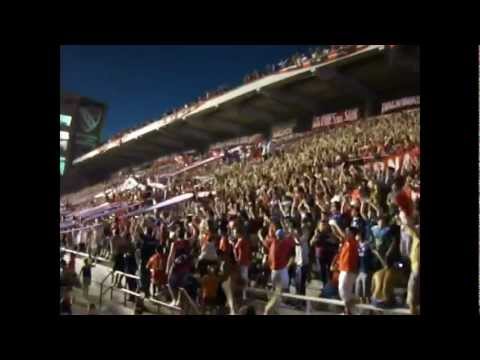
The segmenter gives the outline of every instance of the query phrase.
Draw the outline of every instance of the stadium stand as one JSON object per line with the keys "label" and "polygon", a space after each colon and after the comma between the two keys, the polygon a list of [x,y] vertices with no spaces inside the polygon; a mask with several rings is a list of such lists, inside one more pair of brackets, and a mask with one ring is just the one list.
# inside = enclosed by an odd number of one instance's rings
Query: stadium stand
{"label": "stadium stand", "polygon": [[[134,303],[138,294],[176,309],[197,308],[200,313],[241,313],[241,308],[259,300],[252,295],[263,289],[270,298],[266,313],[279,313],[284,306],[311,313],[312,297],[319,299],[319,311],[327,311],[328,302],[320,299],[335,299],[346,314],[370,311],[381,313],[408,305],[411,309],[392,312],[417,314],[419,310],[419,235],[420,169],[419,108],[404,110],[390,109],[391,113],[364,119],[351,112],[319,118],[311,131],[295,133],[289,128],[280,129],[269,139],[254,135],[212,145],[205,153],[174,154],[160,159],[140,171],[121,171],[105,183],[89,188],[69,197],[68,204],[63,204],[61,243],[64,250],[78,252],[105,259],[116,273],[109,275],[113,282],[110,288],[121,287]],[[61,269],[64,289],[72,289],[75,271],[65,263]],[[323,54],[327,59],[353,49],[347,47]],[[137,277],[129,280],[123,273]]]}

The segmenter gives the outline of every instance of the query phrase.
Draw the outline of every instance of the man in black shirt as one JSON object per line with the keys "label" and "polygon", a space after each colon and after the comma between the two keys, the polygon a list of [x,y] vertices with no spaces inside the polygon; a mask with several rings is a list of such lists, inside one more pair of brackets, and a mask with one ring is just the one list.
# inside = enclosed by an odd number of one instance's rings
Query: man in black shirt
{"label": "man in black shirt", "polygon": [[338,247],[335,240],[331,234],[328,224],[325,220],[321,220],[310,241],[310,245],[314,248],[316,264],[319,275],[321,281],[324,286],[326,285],[330,277],[330,266]]}
{"label": "man in black shirt", "polygon": [[146,297],[150,297],[150,271],[145,267],[149,259],[155,252],[157,242],[153,235],[153,228],[149,225],[146,230],[146,234],[142,231],[140,227],[138,228],[140,240],[141,267],[140,270],[140,290],[145,293]]}
{"label": "man in black shirt", "polygon": [[[124,262],[125,268],[125,272],[128,274],[133,275],[137,275],[136,274],[138,267],[135,257],[134,253],[135,249],[134,250],[133,245],[130,245],[125,255]],[[137,280],[133,278],[127,276],[126,280],[128,288],[131,291],[136,291],[137,289]],[[129,301],[135,301],[135,297],[132,295],[129,296]]]}

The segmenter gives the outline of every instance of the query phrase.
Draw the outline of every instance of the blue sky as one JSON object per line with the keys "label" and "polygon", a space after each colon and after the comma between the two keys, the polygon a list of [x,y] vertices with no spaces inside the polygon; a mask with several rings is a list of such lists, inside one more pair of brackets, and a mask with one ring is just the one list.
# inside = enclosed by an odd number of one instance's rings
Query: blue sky
{"label": "blue sky", "polygon": [[102,137],[105,139],[120,131],[152,118],[157,118],[166,111],[192,101],[209,90],[215,89],[221,85],[238,85],[245,75],[256,69],[263,70],[267,64],[275,63],[297,52],[305,52],[316,45],[286,45],[276,46],[248,45],[221,46],[217,45],[173,46],[108,46],[102,45],[90,46],[70,45],[61,47],[61,68],[60,85],[62,90],[72,92],[107,103],[108,111]]}

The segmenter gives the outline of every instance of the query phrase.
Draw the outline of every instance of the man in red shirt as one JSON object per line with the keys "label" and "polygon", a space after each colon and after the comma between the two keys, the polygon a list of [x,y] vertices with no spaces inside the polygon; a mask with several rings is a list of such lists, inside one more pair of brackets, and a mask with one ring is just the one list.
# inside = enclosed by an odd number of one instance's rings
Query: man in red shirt
{"label": "man in red shirt", "polygon": [[265,240],[262,235],[260,230],[258,233],[259,240],[268,251],[268,261],[270,266],[272,283],[274,287],[281,287],[283,292],[289,292],[289,283],[288,266],[291,259],[293,260],[294,252],[294,241],[292,237],[287,237],[283,229],[276,230],[274,235],[270,232],[268,238]]}
{"label": "man in red shirt", "polygon": [[146,267],[150,270],[153,287],[153,292],[154,296],[157,296],[160,290],[167,282],[167,278],[165,273],[166,263],[166,256],[161,245],[157,246],[155,254],[151,256],[146,265]]}
{"label": "man in red shirt", "polygon": [[[240,273],[245,282],[245,287],[248,287],[248,273],[249,267],[251,260],[251,250],[249,241],[241,227],[236,227],[233,232],[233,236],[238,239],[234,247],[234,253],[235,259],[238,264],[240,268]],[[243,295],[244,301],[246,298],[246,290],[244,290]]]}
{"label": "man in red shirt", "polygon": [[220,240],[219,249],[221,253],[223,258],[225,259],[229,258],[230,260],[233,256],[233,250],[232,246],[229,241],[228,236],[227,229],[221,229],[220,234]]}
{"label": "man in red shirt", "polygon": [[330,224],[334,234],[339,239],[341,246],[338,256],[338,266],[340,271],[339,278],[339,294],[341,298],[345,303],[345,314],[348,315],[352,313],[353,297],[353,290],[359,263],[357,233],[357,229],[353,227],[347,227],[346,232],[343,232],[337,224],[332,220]]}
{"label": "man in red shirt", "polygon": [[414,207],[413,200],[412,202],[411,196],[408,195],[408,190],[404,187],[402,182],[400,179],[396,179],[396,180],[392,185],[392,191],[394,195],[393,201],[405,215],[407,219],[411,219],[413,215]]}

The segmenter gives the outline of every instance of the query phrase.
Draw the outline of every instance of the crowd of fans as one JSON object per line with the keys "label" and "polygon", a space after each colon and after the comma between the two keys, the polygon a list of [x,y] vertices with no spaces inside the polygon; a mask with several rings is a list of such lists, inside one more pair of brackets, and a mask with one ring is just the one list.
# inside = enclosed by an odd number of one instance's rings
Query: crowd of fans
{"label": "crowd of fans", "polygon": [[[397,307],[407,303],[412,314],[419,313],[419,229],[420,215],[419,110],[389,114],[327,129],[280,148],[268,148],[265,142],[259,155],[220,165],[216,162],[170,179],[165,190],[150,188],[129,190],[112,200],[136,201],[145,206],[190,191],[207,191],[211,195],[148,214],[130,217],[119,214],[84,225],[97,225],[92,228],[61,234],[62,246],[113,259],[113,269],[139,276],[140,282],[127,278],[126,285],[130,290],[143,292],[146,296],[171,297],[166,290],[167,283],[173,291],[172,303],[179,303],[178,289],[183,287],[204,312],[239,313],[242,306],[247,305],[246,287],[272,288],[288,293],[293,286],[296,294],[305,295],[308,283],[315,279],[322,283],[321,297],[338,298],[345,302],[345,314],[351,314],[353,304],[358,301],[381,307]],[[375,161],[406,152],[415,155],[396,168],[371,166]],[[87,261],[81,271],[85,293],[87,297],[91,265]],[[123,279],[119,277],[114,281],[119,287]],[[63,264],[62,269],[68,270],[71,265]],[[296,306],[304,307],[300,301]]]}
{"label": "crowd of fans", "polygon": [[266,66],[264,71],[260,71],[256,70],[244,77],[244,84],[260,79],[266,76],[278,73],[287,69],[297,69],[306,66],[324,62],[330,59],[343,56],[362,48],[367,45],[332,45],[324,47],[310,48],[307,53],[296,53],[286,59],[282,60],[275,64],[270,64]]}
{"label": "crowd of fans", "polygon": [[[270,75],[279,73],[288,69],[293,70],[307,66],[321,63],[331,59],[343,56],[361,49],[368,45],[331,45],[327,46],[314,48],[309,49],[308,53],[296,53],[290,57],[275,64],[270,64],[266,66],[264,71],[255,70],[248,74],[243,79],[243,85],[260,79]],[[205,92],[206,93],[195,100],[181,107],[169,110],[162,114],[161,118],[171,115],[177,116],[178,114],[187,112],[194,109],[206,101],[223,94],[233,89],[233,86],[223,85],[216,89]],[[158,120],[159,119],[152,119],[138,124],[133,127],[125,129],[114,135],[101,145],[110,142],[115,141],[130,133]]]}

